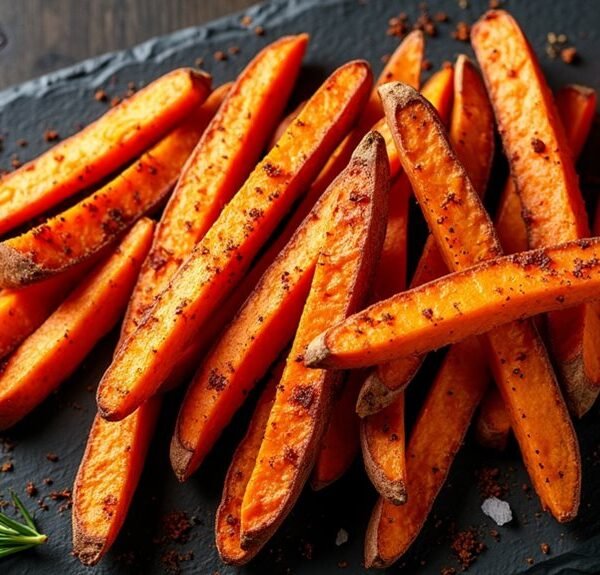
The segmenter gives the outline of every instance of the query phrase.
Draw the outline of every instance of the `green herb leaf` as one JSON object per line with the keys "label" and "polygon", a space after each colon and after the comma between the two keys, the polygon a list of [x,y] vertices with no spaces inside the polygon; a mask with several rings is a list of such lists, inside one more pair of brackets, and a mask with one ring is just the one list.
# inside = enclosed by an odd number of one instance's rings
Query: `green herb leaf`
{"label": "green herb leaf", "polygon": [[20,513],[26,523],[21,523],[0,512],[0,558],[22,551],[26,550],[43,543],[47,541],[47,536],[38,532],[37,528],[31,515],[24,506],[16,494],[11,492],[12,501],[15,507]]}

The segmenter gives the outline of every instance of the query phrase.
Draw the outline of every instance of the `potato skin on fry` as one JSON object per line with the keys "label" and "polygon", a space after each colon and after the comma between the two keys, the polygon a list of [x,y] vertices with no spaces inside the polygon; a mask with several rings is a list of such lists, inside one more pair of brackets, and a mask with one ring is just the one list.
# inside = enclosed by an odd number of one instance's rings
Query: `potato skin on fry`
{"label": "potato skin on fry", "polygon": [[343,317],[361,305],[366,296],[384,240],[389,182],[389,172],[384,141],[378,133],[370,132],[361,142],[347,167],[331,185],[338,190],[338,201],[324,241],[309,294],[283,375],[279,383],[263,441],[242,503],[241,524],[241,548],[248,550],[263,546],[287,515],[295,503],[310,473],[330,414],[333,388],[338,377],[336,372],[307,370],[300,360],[305,348],[314,334],[330,321]]}

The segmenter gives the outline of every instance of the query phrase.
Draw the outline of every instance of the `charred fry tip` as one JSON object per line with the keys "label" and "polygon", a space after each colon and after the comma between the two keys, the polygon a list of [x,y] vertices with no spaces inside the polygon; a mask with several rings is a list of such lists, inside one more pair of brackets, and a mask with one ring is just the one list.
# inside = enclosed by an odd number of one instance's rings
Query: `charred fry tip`
{"label": "charred fry tip", "polygon": [[412,101],[423,99],[419,92],[407,84],[400,82],[390,82],[379,87],[378,90],[384,109],[389,109],[391,110],[405,107]]}
{"label": "charred fry tip", "polygon": [[326,340],[327,332],[324,332],[315,338],[308,346],[304,355],[304,366],[311,368],[322,368],[327,366],[327,361],[330,355],[330,351],[327,345]]}
{"label": "charred fry tip", "polygon": [[16,288],[33,283],[42,279],[47,275],[31,258],[15,249],[5,243],[0,243],[0,288]]}
{"label": "charred fry tip", "polygon": [[172,468],[179,482],[185,482],[191,474],[190,469],[193,452],[185,446],[179,437],[177,432],[175,432],[172,437],[170,448],[170,460]]}
{"label": "charred fry tip", "polygon": [[73,535],[73,554],[84,566],[94,566],[101,560],[104,554],[105,546],[105,542],[100,538],[87,535],[81,532],[74,522]]}
{"label": "charred fry tip", "polygon": [[357,400],[356,407],[356,413],[360,418],[364,418],[380,411],[392,403],[397,395],[391,391],[381,380],[376,371],[372,371],[365,379]]}

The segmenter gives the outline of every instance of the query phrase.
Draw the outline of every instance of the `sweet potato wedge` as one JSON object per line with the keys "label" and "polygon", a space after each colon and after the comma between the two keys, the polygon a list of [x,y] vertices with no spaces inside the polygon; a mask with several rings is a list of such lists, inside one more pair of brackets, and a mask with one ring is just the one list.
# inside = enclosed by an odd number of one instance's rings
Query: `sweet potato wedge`
{"label": "sweet potato wedge", "polygon": [[166,287],[180,265],[218,217],[220,212],[242,185],[256,164],[286,104],[295,83],[308,42],[308,36],[304,34],[282,38],[264,48],[242,71],[216,115],[200,139],[184,169],[159,223],[151,252],[145,263],[128,310],[126,323],[139,324],[143,316],[154,303],[154,298]]}
{"label": "sweet potato wedge", "polygon": [[390,405],[361,421],[360,432],[361,448],[365,469],[373,485],[383,498],[397,505],[403,504],[407,501],[406,478],[407,469],[406,456],[406,443],[404,421],[404,395],[402,392]]}
{"label": "sweet potato wedge", "polygon": [[338,190],[338,201],[330,222],[298,329],[279,384],[262,443],[242,501],[240,542],[243,549],[254,549],[263,545],[286,517],[297,499],[313,466],[330,414],[332,391],[339,374],[324,370],[311,370],[305,367],[301,360],[307,344],[327,324],[350,313],[364,303],[384,239],[389,185],[389,172],[384,140],[378,133],[368,133],[355,151],[347,167],[331,185]]}
{"label": "sweet potato wedge", "polygon": [[0,359],[12,352],[22,341],[39,327],[81,279],[89,269],[91,262],[87,262],[52,278],[28,287],[15,290],[3,290],[0,294]]}
{"label": "sweet potato wedge", "polygon": [[[550,91],[534,53],[518,24],[506,11],[488,11],[473,27],[471,37],[474,49],[482,70],[494,109],[503,143],[523,209],[527,214],[526,222],[530,247],[536,248],[590,236],[588,221],[569,145]],[[591,406],[590,392],[600,380],[600,363],[595,359],[600,349],[595,346],[600,340],[600,333],[585,333],[590,330],[600,331],[600,323],[592,306],[581,306],[571,310],[552,313],[548,316],[548,330],[554,359],[560,373],[566,397],[573,413],[581,417]],[[593,358],[592,363],[585,364],[586,358]],[[593,348],[586,350],[586,343]]]}
{"label": "sweet potato wedge", "polygon": [[356,370],[349,373],[345,378],[342,388],[334,393],[332,412],[318,452],[311,476],[310,483],[313,490],[318,491],[330,485],[342,477],[352,464],[360,448],[359,420],[354,409],[359,389],[364,379],[364,373],[360,370]]}
{"label": "sweet potato wedge", "polygon": [[259,548],[247,550],[242,549],[240,545],[240,529],[242,501],[249,480],[253,471],[266,428],[269,417],[275,398],[276,389],[282,375],[285,365],[285,361],[280,361],[275,367],[258,401],[247,430],[246,434],[235,451],[226,475],[221,500],[216,514],[215,531],[217,549],[221,558],[226,564],[239,565],[247,563],[258,552]]}
{"label": "sweet potato wedge", "polygon": [[[514,322],[496,327],[482,338],[496,382],[509,409],[512,425],[533,484],[544,505],[560,521],[567,521],[576,515],[579,503],[581,468],[577,441],[571,421],[543,344],[532,322]],[[450,146],[443,127],[432,106],[412,88],[395,82],[380,88],[384,108],[401,160],[431,231],[449,268],[459,270],[495,257],[502,252],[490,219],[465,171]],[[459,292],[444,292],[451,295],[428,308],[416,307],[413,311],[435,331],[443,326],[448,329],[450,316],[464,312],[462,308],[456,309],[453,305]],[[393,334],[398,323],[407,324],[407,315],[389,315],[366,330],[366,339],[384,339],[401,356]],[[495,282],[479,284],[479,288],[490,302],[496,298],[500,308],[508,309],[515,304],[510,295],[491,294],[494,286],[509,291],[519,283]],[[314,364],[314,358],[327,356],[329,343],[335,339],[330,331],[321,335],[309,348],[305,356]],[[588,276],[587,267],[584,272],[573,261],[553,272],[571,277]],[[552,259],[532,261],[526,258],[521,270],[554,268]],[[363,355],[372,360],[374,347],[363,349]],[[584,255],[582,260],[593,270],[597,264]],[[357,328],[351,318],[345,322],[346,329]],[[480,326],[486,314],[482,314],[473,323]],[[395,301],[411,292],[406,292],[387,301]],[[423,340],[407,353],[416,353]],[[439,280],[423,287],[440,286]],[[537,297],[531,308],[545,298]],[[523,278],[522,288],[531,280]],[[441,308],[448,309],[449,313],[440,314]],[[562,305],[554,299],[552,305]],[[474,298],[476,289],[469,294]]]}
{"label": "sweet potato wedge", "polygon": [[598,270],[595,259],[600,239],[590,238],[541,249],[500,257],[448,275],[375,304],[326,331],[312,342],[305,355],[305,363],[318,368],[351,369],[377,364],[397,358],[433,350],[491,330],[495,327],[550,311],[564,308],[598,298],[595,294]]}
{"label": "sweet potato wedge", "polygon": [[153,434],[161,403],[161,397],[157,396],[148,401],[125,420],[118,422],[109,422],[96,415],[88,437],[87,445],[74,482],[72,515],[73,533],[73,554],[85,565],[96,565],[113,544],[125,519],[143,468],[147,451]]}
{"label": "sweet potato wedge", "polygon": [[506,448],[510,434],[510,422],[509,415],[501,396],[497,388],[492,386],[487,391],[481,403],[475,427],[475,436],[477,441],[481,446],[495,450],[502,451]]}
{"label": "sweet potato wedge", "polygon": [[399,507],[381,496],[376,504],[368,526],[365,543],[365,566],[382,568],[390,565],[405,553],[421,530],[436,498],[447,477],[453,460],[461,445],[474,412],[484,392],[487,382],[487,373],[485,357],[476,339],[471,338],[457,344],[450,349],[422,407],[411,433],[407,451],[407,489],[409,496],[405,504]]}
{"label": "sweet potato wedge", "polygon": [[[451,115],[450,140],[457,148],[457,153],[462,161],[467,160],[467,174],[471,169],[478,183],[477,191],[481,194],[485,191],[494,153],[493,115],[482,80],[472,63],[465,56],[459,56],[454,73],[452,67],[445,68],[432,77],[421,92],[437,110],[444,124],[448,125]],[[369,375],[360,393],[356,412],[363,418],[392,403],[412,379],[422,364],[423,357],[413,356],[377,366]],[[447,268],[438,249],[434,238],[430,236],[426,242],[411,283],[412,287],[426,283],[447,273]],[[381,427],[382,422],[376,424]]]}
{"label": "sweet potato wedge", "polygon": [[63,271],[91,257],[116,240],[143,215],[153,211],[162,204],[178,179],[181,170],[199,138],[223,99],[224,90],[216,90],[208,98],[204,104],[182,121],[180,125],[115,178],[97,191],[66,210],[19,236],[0,243],[0,287],[17,287],[35,282]]}
{"label": "sweet potato wedge", "polygon": [[[478,182],[477,192],[482,195],[486,187],[494,152],[493,115],[482,80],[470,61],[464,56],[459,56],[455,68],[452,119],[449,138],[456,147],[458,158],[464,162],[466,171]],[[400,395],[385,408],[364,418],[361,423],[361,445],[367,472],[374,486],[381,495],[395,504],[403,504],[406,499],[406,474],[404,416],[404,402],[401,392],[388,393],[386,386],[383,395],[386,403],[396,395]],[[446,273],[447,269],[434,239],[430,237],[426,242],[413,283],[424,283]],[[397,370],[396,375],[401,375],[404,370],[406,382],[410,380],[409,376],[420,364],[418,357],[387,363],[380,368],[382,373],[389,374]],[[369,385],[382,386],[377,382],[378,370],[374,371],[371,381],[367,380],[362,393],[369,393]],[[370,409],[381,403],[381,396],[371,393],[367,398]],[[461,377],[458,372],[451,377]]]}
{"label": "sweet potato wedge", "polygon": [[155,224],[147,219],[142,219],[124,239],[115,253],[97,267],[67,298],[33,334],[26,339],[4,364],[0,379],[0,429],[5,429],[16,423],[40,403],[67,377],[72,373],[97,342],[103,336],[115,325],[125,308],[143,260],[149,249]]}
{"label": "sweet potato wedge", "polygon": [[131,336],[124,342],[101,381],[98,392],[98,404],[101,415],[111,421],[126,417],[160,388],[180,356],[190,344],[205,322],[236,285],[252,260],[294,201],[306,188],[357,115],[370,91],[371,73],[367,62],[355,61],[343,66],[333,73],[309,100],[301,113],[284,134],[279,142],[257,166],[171,280],[169,287],[158,296],[155,304]]}
{"label": "sweet potato wedge", "polygon": [[97,183],[140,154],[157,141],[206,99],[210,92],[210,76],[184,67],[162,76],[105,114],[81,131],[0,180],[0,236],[67,198]]}

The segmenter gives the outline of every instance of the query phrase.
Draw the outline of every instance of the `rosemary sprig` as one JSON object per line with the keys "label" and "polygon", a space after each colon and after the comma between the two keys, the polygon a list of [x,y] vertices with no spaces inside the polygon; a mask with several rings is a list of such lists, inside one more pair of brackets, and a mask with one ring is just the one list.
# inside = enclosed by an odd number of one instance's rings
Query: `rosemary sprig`
{"label": "rosemary sprig", "polygon": [[25,522],[21,523],[0,512],[0,558],[25,550],[43,543],[47,540],[47,536],[38,532],[32,517],[15,493],[11,492],[12,501],[16,509],[18,509]]}

